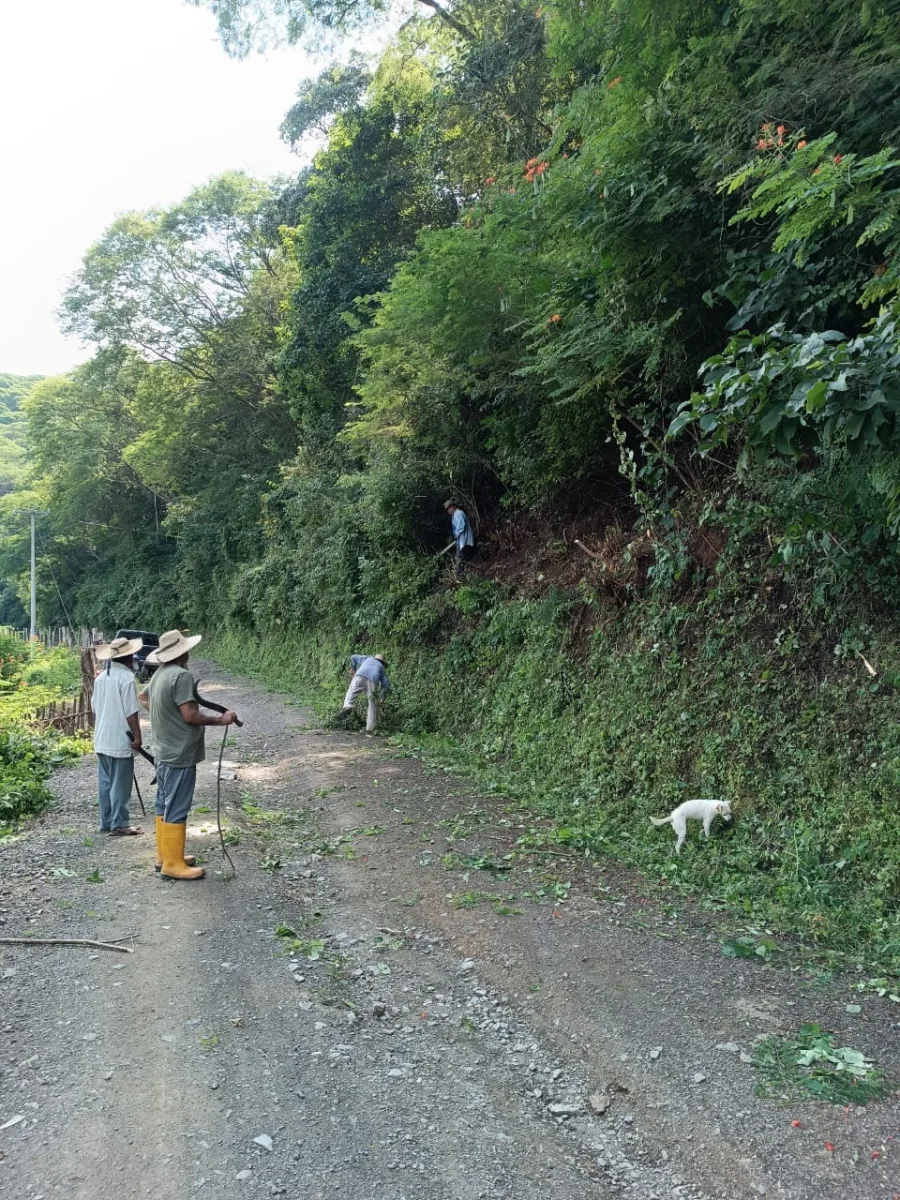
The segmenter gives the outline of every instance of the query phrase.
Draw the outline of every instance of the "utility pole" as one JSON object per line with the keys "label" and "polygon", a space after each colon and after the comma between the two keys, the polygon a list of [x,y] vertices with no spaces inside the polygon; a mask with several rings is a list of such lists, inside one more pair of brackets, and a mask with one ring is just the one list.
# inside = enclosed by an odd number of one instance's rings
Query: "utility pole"
{"label": "utility pole", "polygon": [[32,510],[30,514],[31,535],[30,558],[30,640],[34,641],[36,637],[36,549],[35,545],[36,531],[35,527],[36,513]]}
{"label": "utility pole", "polygon": [[36,516],[47,515],[45,510],[29,509],[16,509],[17,512],[30,516],[30,528],[31,532],[30,549],[30,630],[29,637],[33,642],[36,638]]}

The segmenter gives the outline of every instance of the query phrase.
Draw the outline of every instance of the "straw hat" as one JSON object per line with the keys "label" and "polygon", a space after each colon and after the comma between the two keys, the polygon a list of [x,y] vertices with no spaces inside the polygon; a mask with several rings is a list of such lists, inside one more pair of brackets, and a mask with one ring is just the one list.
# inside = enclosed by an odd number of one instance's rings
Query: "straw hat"
{"label": "straw hat", "polygon": [[94,648],[95,657],[100,661],[114,660],[132,655],[142,648],[144,644],[141,638],[131,639],[120,637],[107,644],[102,644]]}
{"label": "straw hat", "polygon": [[382,663],[385,667],[388,665],[386,659],[383,655],[379,653],[372,656],[377,660]]}
{"label": "straw hat", "polygon": [[161,635],[158,648],[148,655],[146,661],[151,665],[164,664],[174,661],[195,647],[202,639],[202,635],[186,636],[178,630],[171,630]]}

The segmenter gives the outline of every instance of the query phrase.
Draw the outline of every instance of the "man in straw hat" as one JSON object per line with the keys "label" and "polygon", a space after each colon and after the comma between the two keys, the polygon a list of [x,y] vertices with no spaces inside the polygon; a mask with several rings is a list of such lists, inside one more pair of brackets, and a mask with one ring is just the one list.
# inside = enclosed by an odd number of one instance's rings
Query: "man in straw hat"
{"label": "man in straw hat", "polygon": [[229,726],[237,721],[236,713],[228,710],[218,716],[200,713],[194,677],[187,669],[189,653],[201,640],[200,634],[189,638],[176,629],[161,635],[158,648],[148,656],[148,663],[159,666],[141,696],[149,706],[157,773],[156,821],[157,851],[162,875],[169,878],[191,880],[202,878],[206,871],[185,861],[186,821],[192,804],[196,780],[196,765],[205,758],[204,726]]}
{"label": "man in straw hat", "polygon": [[366,733],[374,734],[377,722],[379,689],[383,697],[390,689],[390,683],[386,671],[387,662],[383,655],[368,656],[355,654],[350,657],[351,669],[351,678],[341,712],[342,716],[351,712],[357,697],[365,691],[367,698],[367,716]]}
{"label": "man in straw hat", "polygon": [[[95,715],[94,732],[94,748],[98,762],[98,784],[101,830],[117,836],[135,836],[143,831],[130,825],[129,803],[134,777],[134,753],[142,744],[136,681],[133,670],[133,656],[143,645],[141,639],[129,639],[120,637],[109,643],[96,646],[93,653],[102,667],[93,687],[92,706]],[[129,741],[129,730],[133,740]]]}

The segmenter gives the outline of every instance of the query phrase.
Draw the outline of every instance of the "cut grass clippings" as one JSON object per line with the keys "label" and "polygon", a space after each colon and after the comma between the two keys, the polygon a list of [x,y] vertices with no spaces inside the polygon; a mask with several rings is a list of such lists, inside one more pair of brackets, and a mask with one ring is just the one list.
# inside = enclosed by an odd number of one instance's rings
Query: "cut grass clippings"
{"label": "cut grass clippings", "polygon": [[810,1098],[838,1105],[865,1105],[888,1094],[894,1087],[881,1070],[859,1050],[835,1045],[835,1035],[824,1030],[817,1023],[803,1025],[797,1034],[784,1036],[774,1035],[757,1044],[751,1060],[760,1077],[757,1095],[785,1100]]}

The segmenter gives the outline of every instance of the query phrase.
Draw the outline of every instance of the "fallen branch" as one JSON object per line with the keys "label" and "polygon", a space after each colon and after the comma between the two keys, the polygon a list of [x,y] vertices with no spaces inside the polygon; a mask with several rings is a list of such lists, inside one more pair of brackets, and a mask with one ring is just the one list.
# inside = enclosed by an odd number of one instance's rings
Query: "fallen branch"
{"label": "fallen branch", "polygon": [[0,944],[13,945],[64,945],[81,946],[116,951],[130,954],[134,952],[133,948],[110,942],[104,942],[87,939],[41,938],[0,937]]}
{"label": "fallen branch", "polygon": [[590,549],[580,540],[576,538],[573,543],[580,548],[583,552],[592,558],[600,560],[603,559],[601,555]]}

